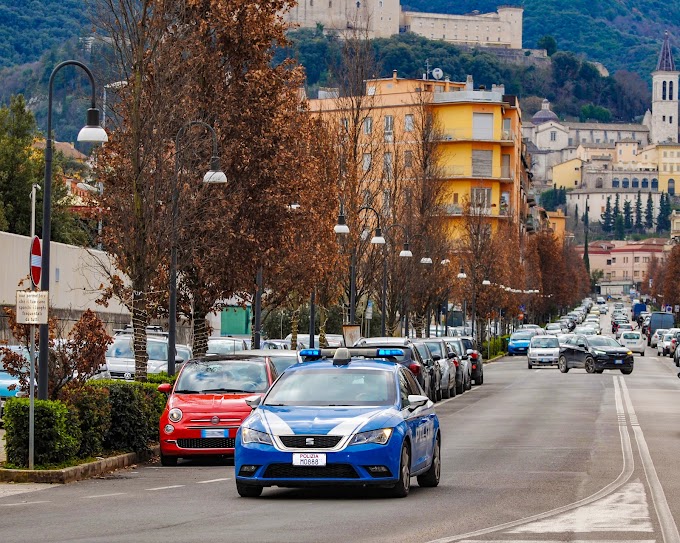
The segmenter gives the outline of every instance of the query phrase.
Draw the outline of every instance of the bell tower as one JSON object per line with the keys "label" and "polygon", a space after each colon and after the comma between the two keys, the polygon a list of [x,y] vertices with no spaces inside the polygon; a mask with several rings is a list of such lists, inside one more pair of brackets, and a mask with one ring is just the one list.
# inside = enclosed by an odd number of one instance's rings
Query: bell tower
{"label": "bell tower", "polygon": [[679,73],[676,68],[672,53],[668,32],[666,31],[656,70],[652,74],[653,84],[652,107],[652,120],[651,133],[652,143],[673,142],[678,142],[678,119],[679,109],[678,90]]}

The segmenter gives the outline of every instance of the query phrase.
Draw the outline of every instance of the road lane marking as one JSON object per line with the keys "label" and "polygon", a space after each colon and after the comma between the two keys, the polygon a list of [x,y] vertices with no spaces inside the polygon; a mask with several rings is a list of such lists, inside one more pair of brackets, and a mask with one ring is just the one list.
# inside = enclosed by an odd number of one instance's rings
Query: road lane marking
{"label": "road lane marking", "polygon": [[[575,502],[538,514],[460,535],[441,538],[428,542],[431,543],[447,543],[458,542],[483,535],[513,528],[530,522],[534,522],[590,504],[613,493],[629,481],[634,471],[634,459],[631,441],[627,426],[618,424],[622,450],[623,462],[622,470],[617,479],[591,495]],[[623,405],[621,397],[621,389],[619,383],[614,375],[615,398],[617,414],[623,413]]]}
{"label": "road lane marking", "polygon": [[184,485],[172,485],[168,486],[158,487],[146,489],[144,490],[151,491],[156,491],[169,489],[180,488],[186,486]]}
{"label": "road lane marking", "polygon": [[87,496],[81,497],[81,499],[92,499],[110,497],[124,495],[127,493],[121,492],[117,493],[114,493],[97,495]]}
{"label": "road lane marking", "polygon": [[649,513],[649,508],[644,485],[637,480],[623,486],[616,492],[598,501],[555,517],[523,525],[506,532],[514,534],[525,533],[569,533],[608,532],[654,532]]}
{"label": "road lane marking", "polygon": [[218,479],[214,479],[202,481],[198,481],[197,484],[205,484],[219,482],[231,480],[230,478],[216,478]]}
{"label": "road lane marking", "polygon": [[629,393],[625,380],[619,376],[624,399],[632,423],[634,419],[633,431],[638,447],[639,452],[647,479],[651,491],[652,499],[660,524],[663,537],[665,543],[680,543],[680,534],[670,509],[661,484],[656,471],[642,430],[637,421],[637,417]]}
{"label": "road lane marking", "polygon": [[23,502],[7,504],[0,504],[0,506],[4,507],[8,507],[25,505],[29,505],[45,503],[51,503],[51,501],[47,500],[45,501],[41,501]]}

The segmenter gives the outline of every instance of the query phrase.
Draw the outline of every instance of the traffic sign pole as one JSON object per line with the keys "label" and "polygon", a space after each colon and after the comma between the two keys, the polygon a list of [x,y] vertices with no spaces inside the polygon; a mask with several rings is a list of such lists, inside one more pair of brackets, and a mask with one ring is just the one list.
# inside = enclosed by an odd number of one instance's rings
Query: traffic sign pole
{"label": "traffic sign pole", "polygon": [[[29,440],[28,463],[29,470],[34,470],[35,430],[35,348],[35,324],[30,324],[30,345],[29,345],[30,359],[29,394]],[[39,185],[33,184],[31,194],[31,236],[32,240],[31,244],[30,269],[29,267],[32,283],[32,290],[36,290],[35,289],[40,280],[40,272],[36,280],[34,276],[34,259],[33,259],[35,240],[35,216],[36,190]],[[41,261],[37,268],[41,271]]]}

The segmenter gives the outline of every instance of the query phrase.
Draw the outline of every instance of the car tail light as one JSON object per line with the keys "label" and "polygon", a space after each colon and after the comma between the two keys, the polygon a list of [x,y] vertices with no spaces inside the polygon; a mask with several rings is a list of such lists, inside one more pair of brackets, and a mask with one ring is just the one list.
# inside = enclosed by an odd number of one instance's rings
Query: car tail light
{"label": "car tail light", "polygon": [[456,368],[460,367],[459,366],[459,361],[456,359],[453,360],[453,361]]}
{"label": "car tail light", "polygon": [[476,352],[472,352],[470,356],[473,360],[477,360],[478,356],[478,353]]}
{"label": "car tail light", "polygon": [[408,365],[409,369],[414,375],[418,375],[420,372],[420,365],[416,363],[412,363]]}
{"label": "car tail light", "polygon": [[473,370],[476,370],[477,369],[477,365],[475,364],[473,364],[472,367]]}

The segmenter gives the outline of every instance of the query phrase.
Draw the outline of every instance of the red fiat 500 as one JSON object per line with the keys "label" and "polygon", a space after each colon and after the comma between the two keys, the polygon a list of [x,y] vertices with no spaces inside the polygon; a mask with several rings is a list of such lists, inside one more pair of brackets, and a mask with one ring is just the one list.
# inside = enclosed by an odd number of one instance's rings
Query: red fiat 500
{"label": "red fiat 500", "polygon": [[163,384],[158,387],[159,392],[169,393],[166,407],[160,419],[160,450],[161,464],[165,466],[176,465],[179,458],[212,455],[233,455],[236,433],[242,421],[252,412],[245,399],[261,396],[267,391],[277,376],[276,368],[268,358],[250,356],[244,353],[225,356],[208,356],[185,363],[174,385]]}

